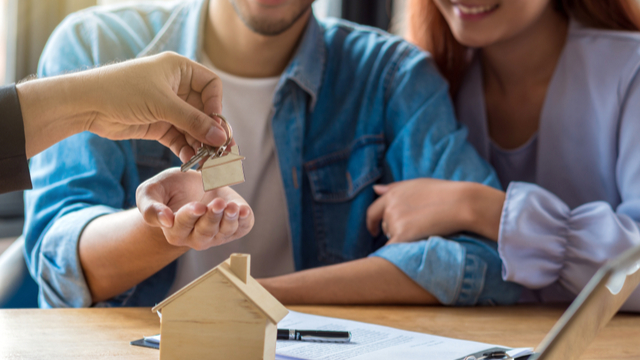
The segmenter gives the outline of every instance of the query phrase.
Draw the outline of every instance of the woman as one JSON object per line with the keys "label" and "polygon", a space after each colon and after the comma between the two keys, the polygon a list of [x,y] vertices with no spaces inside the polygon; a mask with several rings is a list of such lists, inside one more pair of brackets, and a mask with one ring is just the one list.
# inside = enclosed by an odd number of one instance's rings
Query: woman
{"label": "woman", "polygon": [[[431,52],[442,73],[450,82],[459,120],[469,127],[469,140],[483,157],[494,166],[506,192],[475,184],[423,179],[377,187],[376,192],[382,196],[370,207],[367,226],[375,234],[380,225],[393,244],[463,231],[474,232],[496,241],[503,264],[503,278],[537,291],[525,291],[523,300],[548,302],[572,300],[601,265],[611,258],[640,243],[640,144],[637,139],[640,129],[640,13],[634,0],[535,0],[519,1],[489,0],[478,1],[414,0],[409,3],[411,41]],[[640,290],[629,298],[623,309],[640,311]]]}

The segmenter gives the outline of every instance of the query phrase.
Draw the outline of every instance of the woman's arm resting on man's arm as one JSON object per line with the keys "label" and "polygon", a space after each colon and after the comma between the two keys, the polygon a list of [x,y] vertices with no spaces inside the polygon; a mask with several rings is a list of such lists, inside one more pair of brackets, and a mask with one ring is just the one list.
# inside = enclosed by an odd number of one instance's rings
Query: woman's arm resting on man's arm
{"label": "woman's arm resting on man's arm", "polygon": [[[163,268],[191,248],[201,250],[237,239],[247,234],[252,227],[254,221],[252,211],[243,199],[234,191],[227,187],[203,193],[200,174],[194,171],[183,173],[178,169],[169,169],[142,184],[137,191],[138,208],[99,217],[88,224],[81,236],[79,246],[80,260],[94,303],[109,299],[131,288]],[[188,199],[202,199],[195,203]]]}
{"label": "woman's arm resting on man's arm", "polygon": [[257,280],[280,301],[285,304],[418,304],[422,305],[439,304],[438,300],[412,280],[402,271],[387,260],[377,257],[370,257],[334,265],[311,269],[277,277]]}
{"label": "woman's arm resting on man's arm", "polygon": [[498,240],[501,215],[505,196],[503,191],[478,183],[462,181],[452,181],[424,178],[397,182],[387,185],[378,185],[373,188],[380,197],[369,207],[367,214],[367,228],[376,237],[382,227],[389,239],[388,243],[408,242],[427,238],[435,235],[446,236],[464,231],[476,233],[494,241]]}

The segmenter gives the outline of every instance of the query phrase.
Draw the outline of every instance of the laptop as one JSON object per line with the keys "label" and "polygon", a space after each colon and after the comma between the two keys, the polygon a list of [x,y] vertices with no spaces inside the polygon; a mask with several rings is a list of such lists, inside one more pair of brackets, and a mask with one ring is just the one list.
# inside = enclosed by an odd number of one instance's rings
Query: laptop
{"label": "laptop", "polygon": [[[618,311],[640,282],[640,246],[636,246],[606,263],[592,278],[538,346],[533,354],[522,357],[516,357],[515,360],[576,360],[583,353],[599,332],[611,319]],[[488,360],[496,359],[514,360],[502,351],[496,351],[488,353],[485,349],[483,353],[470,356],[466,358],[470,360],[477,359]]]}

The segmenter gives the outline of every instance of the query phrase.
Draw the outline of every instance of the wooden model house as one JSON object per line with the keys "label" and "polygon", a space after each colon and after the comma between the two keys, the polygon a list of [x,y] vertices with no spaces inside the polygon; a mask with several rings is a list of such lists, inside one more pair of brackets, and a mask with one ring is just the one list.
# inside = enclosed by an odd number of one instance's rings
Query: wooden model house
{"label": "wooden model house", "polygon": [[250,255],[242,254],[233,254],[229,259],[192,282],[153,308],[154,312],[161,312],[160,360],[185,359],[193,360],[204,359],[237,360],[274,360],[277,334],[277,323],[288,314],[288,310],[254,279],[250,275]]}
{"label": "wooden model house", "polygon": [[204,190],[207,191],[219,188],[225,186],[235,185],[245,181],[245,179],[242,162],[246,158],[239,154],[239,149],[237,145],[233,145],[230,149],[229,153],[223,156],[209,158],[202,166],[201,170],[203,182]]}

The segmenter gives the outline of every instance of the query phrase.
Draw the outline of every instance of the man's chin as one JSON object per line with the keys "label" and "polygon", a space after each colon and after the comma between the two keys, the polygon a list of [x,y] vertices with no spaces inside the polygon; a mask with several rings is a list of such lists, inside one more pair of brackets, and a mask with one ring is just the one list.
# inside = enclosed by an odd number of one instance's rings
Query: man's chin
{"label": "man's chin", "polygon": [[284,21],[262,20],[252,19],[246,22],[243,18],[243,21],[247,27],[256,33],[265,36],[276,36],[281,34],[285,32],[293,26],[295,22]]}
{"label": "man's chin", "polygon": [[[247,27],[256,33],[266,36],[277,36],[287,31],[311,11],[311,5],[312,1],[307,4],[302,0],[297,0],[300,7],[292,9],[290,5],[286,6],[281,6],[277,9],[263,9],[264,13],[255,15],[249,10],[250,6],[246,6],[247,4],[237,0],[231,0],[236,13]],[[287,2],[287,0],[256,0],[266,7],[269,7],[269,4],[278,4]],[[283,15],[278,13],[284,12]]]}

